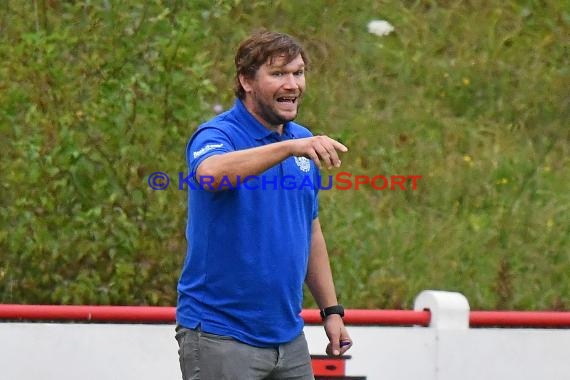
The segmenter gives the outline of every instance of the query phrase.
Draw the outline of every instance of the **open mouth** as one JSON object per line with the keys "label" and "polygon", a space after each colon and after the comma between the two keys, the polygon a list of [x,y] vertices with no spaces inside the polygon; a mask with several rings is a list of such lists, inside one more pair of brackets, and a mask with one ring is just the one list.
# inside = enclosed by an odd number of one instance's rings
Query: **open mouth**
{"label": "open mouth", "polygon": [[291,104],[295,104],[297,101],[298,97],[294,96],[282,96],[275,99],[280,103]]}

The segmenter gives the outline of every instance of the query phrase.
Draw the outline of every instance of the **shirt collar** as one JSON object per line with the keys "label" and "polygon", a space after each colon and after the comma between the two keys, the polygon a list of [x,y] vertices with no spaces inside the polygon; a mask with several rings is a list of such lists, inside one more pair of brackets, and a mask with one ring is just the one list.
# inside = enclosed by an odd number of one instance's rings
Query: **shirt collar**
{"label": "shirt collar", "polygon": [[235,108],[238,118],[253,136],[257,140],[262,140],[272,135],[276,135],[279,140],[284,139],[290,139],[295,138],[294,134],[291,127],[291,122],[284,123],[283,130],[283,135],[278,135],[277,133],[270,130],[261,124],[247,109],[243,103],[241,99],[237,98],[235,102]]}

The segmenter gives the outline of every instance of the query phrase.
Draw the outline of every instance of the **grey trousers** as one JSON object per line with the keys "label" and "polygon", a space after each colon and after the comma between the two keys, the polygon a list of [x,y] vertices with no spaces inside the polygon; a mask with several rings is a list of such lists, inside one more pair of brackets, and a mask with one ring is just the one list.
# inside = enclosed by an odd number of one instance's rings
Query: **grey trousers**
{"label": "grey trousers", "polygon": [[240,342],[230,337],[211,334],[200,331],[177,326],[176,331],[176,337],[179,347],[178,353],[183,380],[279,380],[314,380],[309,352],[304,333],[292,341],[274,348],[258,348]]}

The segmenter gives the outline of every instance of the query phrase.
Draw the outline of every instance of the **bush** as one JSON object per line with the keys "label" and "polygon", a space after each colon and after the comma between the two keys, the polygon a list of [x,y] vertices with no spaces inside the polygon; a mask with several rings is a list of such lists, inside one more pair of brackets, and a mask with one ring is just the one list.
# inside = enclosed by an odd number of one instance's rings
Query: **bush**
{"label": "bush", "polygon": [[[408,1],[400,2],[254,1],[132,2],[40,0],[32,3],[11,1],[0,13],[0,97],[1,185],[0,212],[0,302],[15,303],[171,305],[176,303],[176,281],[185,252],[186,194],[176,188],[177,173],[185,171],[184,152],[186,141],[198,124],[214,115],[214,105],[232,105],[233,55],[237,43],[254,29],[264,27],[297,35],[308,48],[313,64],[308,76],[308,91],[298,120],[317,133],[327,133],[350,146],[341,170],[360,175],[422,175],[417,190],[381,191],[371,189],[322,191],[320,216],[327,239],[340,300],[350,308],[409,308],[419,290],[432,288],[460,291],[469,298],[473,308],[568,309],[570,261],[569,69],[570,64],[565,43],[570,22],[570,7],[562,1]],[[366,23],[375,18],[388,19],[396,30],[382,38],[366,32]],[[155,170],[171,175],[172,185],[165,191],[151,191],[146,180]],[[316,306],[308,295],[306,307]]]}

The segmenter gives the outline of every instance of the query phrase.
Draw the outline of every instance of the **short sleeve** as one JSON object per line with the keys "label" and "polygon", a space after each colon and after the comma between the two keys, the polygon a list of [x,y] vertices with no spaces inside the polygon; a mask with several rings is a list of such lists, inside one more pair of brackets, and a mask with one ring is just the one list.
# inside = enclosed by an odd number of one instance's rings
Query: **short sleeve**
{"label": "short sleeve", "polygon": [[227,153],[235,150],[233,144],[229,138],[224,132],[217,128],[207,127],[198,130],[191,138],[187,146],[186,157],[190,173],[195,174],[199,165],[207,158],[213,155]]}

